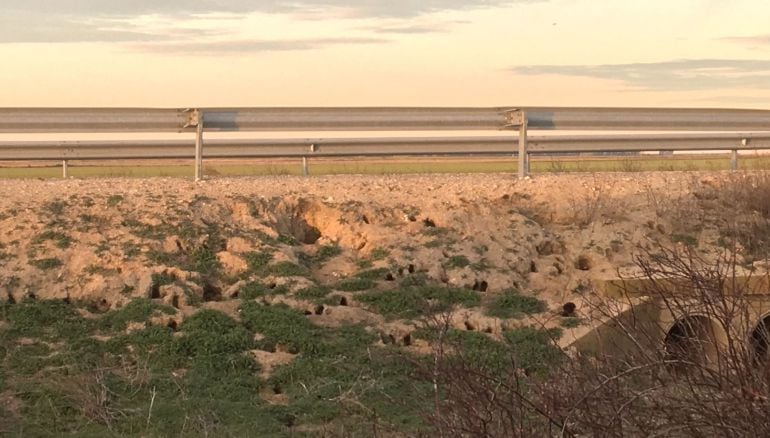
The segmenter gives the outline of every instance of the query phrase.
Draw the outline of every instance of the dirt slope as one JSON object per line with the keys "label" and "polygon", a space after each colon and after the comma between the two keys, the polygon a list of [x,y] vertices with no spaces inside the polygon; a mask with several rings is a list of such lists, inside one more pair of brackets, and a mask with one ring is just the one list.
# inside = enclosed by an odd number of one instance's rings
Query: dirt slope
{"label": "dirt slope", "polygon": [[[557,324],[563,303],[579,302],[592,281],[617,277],[618,273],[633,270],[633,252],[658,241],[714,246],[719,230],[706,227],[693,234],[686,230],[688,220],[701,220],[709,214],[701,201],[730,174],[709,173],[553,174],[520,181],[510,175],[366,176],[219,178],[197,183],[180,179],[121,179],[0,181],[0,298],[15,301],[30,297],[65,299],[85,303],[99,311],[123,306],[135,297],[150,297],[173,305],[189,316],[198,306],[213,306],[237,315],[237,305],[226,305],[252,281],[287,292],[270,297],[323,316],[316,322],[334,325],[341,319],[368,321],[387,330],[409,330],[386,320],[355,299],[355,290],[370,288],[389,290],[410,281],[481,291],[485,304],[511,289],[547,302],[546,312],[515,322],[487,316],[481,309],[464,309],[455,316],[457,326],[497,333],[505,324]],[[291,293],[317,285],[329,286],[345,304],[318,310],[317,302]],[[368,277],[372,284],[355,285],[363,277]]]}

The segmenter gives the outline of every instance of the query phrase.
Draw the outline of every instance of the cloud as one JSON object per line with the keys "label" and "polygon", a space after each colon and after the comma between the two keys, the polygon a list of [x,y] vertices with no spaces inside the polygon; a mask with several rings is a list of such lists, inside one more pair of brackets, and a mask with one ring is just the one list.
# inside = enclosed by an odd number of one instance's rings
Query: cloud
{"label": "cloud", "polygon": [[369,38],[319,38],[315,39],[271,40],[210,41],[198,42],[167,42],[138,44],[133,47],[145,51],[191,55],[212,55],[288,51],[297,51],[317,49],[331,46],[359,44],[375,44],[389,42],[385,39]]}
{"label": "cloud", "polygon": [[375,17],[411,17],[431,13],[450,10],[463,10],[505,6],[515,3],[531,2],[532,0],[353,0],[164,0],[3,0],[3,12],[24,12],[39,16],[44,15],[97,16],[135,16],[151,14],[184,15],[205,13],[300,12],[306,9],[321,10],[331,8],[342,8],[357,12],[360,16]]}
{"label": "cloud", "polygon": [[720,40],[734,43],[747,45],[754,46],[770,46],[770,34],[766,35],[747,36],[735,37],[728,37],[722,38]]}
{"label": "cloud", "polygon": [[17,16],[6,14],[0,17],[0,43],[67,43],[90,42],[133,42],[165,40],[190,37],[206,37],[220,34],[220,32],[208,29],[186,29],[169,26],[165,28],[147,29],[138,27],[121,19],[92,19],[85,21],[77,21],[63,17],[42,17],[33,20],[23,19]]}
{"label": "cloud", "polygon": [[541,65],[519,66],[509,69],[514,73],[524,75],[554,75],[612,80],[618,80],[636,89],[669,91],[704,90],[735,88],[770,88],[770,60],[699,59],[690,59],[648,63],[610,64],[598,65]]}
{"label": "cloud", "polygon": [[365,28],[372,32],[380,34],[398,34],[407,35],[422,34],[446,32],[447,30],[446,26],[442,25],[410,24],[405,25],[400,25],[376,27]]}
{"label": "cloud", "polygon": [[[209,23],[222,18],[237,19],[254,13],[287,14],[295,19],[303,17],[315,19],[350,18],[383,19],[386,25],[369,27],[366,31],[371,34],[418,34],[444,31],[440,27],[410,22],[415,18],[439,12],[501,7],[513,4],[546,0],[300,0],[4,0],[0,17],[0,43],[65,43],[88,42],[139,43],[133,45],[167,50],[194,47],[194,43],[174,29],[174,24],[189,18],[202,19]],[[314,44],[293,40],[282,42],[241,42],[233,35],[233,49],[228,49],[216,41],[203,42],[202,46],[218,47],[217,51],[263,51],[262,46],[273,50],[302,50],[336,44],[329,41]],[[168,29],[140,28],[131,25],[143,17],[151,17],[170,22]],[[210,36],[210,29],[194,29],[197,33],[195,43],[202,37]],[[149,42],[175,40],[179,43],[158,44],[156,48]],[[363,37],[357,44],[367,43]],[[382,42],[376,38],[372,38],[372,42]],[[233,27],[223,25],[228,31]],[[397,24],[387,25],[394,20]]]}

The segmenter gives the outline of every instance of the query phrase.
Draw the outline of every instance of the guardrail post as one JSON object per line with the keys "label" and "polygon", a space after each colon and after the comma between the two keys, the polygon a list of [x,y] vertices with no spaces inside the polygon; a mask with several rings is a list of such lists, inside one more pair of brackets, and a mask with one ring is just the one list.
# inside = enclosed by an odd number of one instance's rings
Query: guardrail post
{"label": "guardrail post", "polygon": [[195,152],[195,180],[199,181],[203,179],[203,134],[204,120],[203,113],[199,110],[195,110],[197,121]]}
{"label": "guardrail post", "polygon": [[[735,149],[731,151],[731,170],[733,171],[737,171],[738,169],[738,153],[737,149]],[[744,149],[745,148],[747,147],[749,143],[749,139],[748,138],[744,138],[742,139],[741,140],[741,145]]]}
{"label": "guardrail post", "polygon": [[528,148],[527,129],[528,124],[526,111],[521,111],[521,123],[519,129],[518,161],[518,166],[519,178],[522,179],[526,178],[529,174],[530,167],[529,164]]}
{"label": "guardrail post", "polygon": [[62,177],[66,179],[67,178],[69,177],[68,166],[68,162],[67,160],[63,160],[62,163]]}
{"label": "guardrail post", "polygon": [[303,176],[307,176],[309,175],[308,158],[305,156],[303,156],[302,159],[302,174]]}
{"label": "guardrail post", "polygon": [[203,129],[204,119],[203,112],[198,109],[188,109],[183,112],[188,113],[187,121],[183,127],[183,128],[196,127],[195,156],[194,171],[195,177],[195,181],[200,181],[203,177]]}
{"label": "guardrail post", "polygon": [[738,168],[738,151],[734,148],[731,152],[730,166],[732,171],[736,171]]}

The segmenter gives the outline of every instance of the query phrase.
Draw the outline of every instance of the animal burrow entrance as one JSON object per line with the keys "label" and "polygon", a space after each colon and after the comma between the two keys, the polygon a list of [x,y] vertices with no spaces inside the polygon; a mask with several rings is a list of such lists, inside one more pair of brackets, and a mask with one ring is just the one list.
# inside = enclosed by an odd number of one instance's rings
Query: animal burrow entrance
{"label": "animal burrow entrance", "polygon": [[486,292],[488,289],[488,282],[484,280],[480,281],[476,280],[475,281],[472,287],[472,290],[482,292]]}
{"label": "animal burrow entrance", "polygon": [[150,298],[153,299],[159,299],[160,297],[160,284],[157,282],[153,282],[151,286],[150,294]]}
{"label": "animal burrow entrance", "polygon": [[208,282],[205,282],[203,286],[203,302],[222,301],[222,293],[221,288],[215,286]]}
{"label": "animal burrow entrance", "polygon": [[588,256],[584,255],[580,255],[575,262],[575,268],[576,268],[583,271],[588,271],[592,269],[592,262],[590,258]]}
{"label": "animal burrow entrance", "polygon": [[322,236],[321,231],[316,227],[308,222],[305,216],[307,211],[313,209],[314,205],[306,202],[301,202],[297,205],[290,205],[280,204],[276,206],[274,227],[279,234],[292,237],[297,242],[303,244],[315,244]]}

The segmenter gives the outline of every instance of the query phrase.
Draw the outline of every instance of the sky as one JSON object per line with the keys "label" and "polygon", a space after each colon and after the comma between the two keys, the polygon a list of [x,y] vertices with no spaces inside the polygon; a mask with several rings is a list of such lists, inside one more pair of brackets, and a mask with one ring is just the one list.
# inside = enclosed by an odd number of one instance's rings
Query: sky
{"label": "sky", "polygon": [[766,0],[309,0],[2,0],[0,7],[0,107],[32,106],[193,107],[281,106],[609,106],[770,108],[770,3]]}

